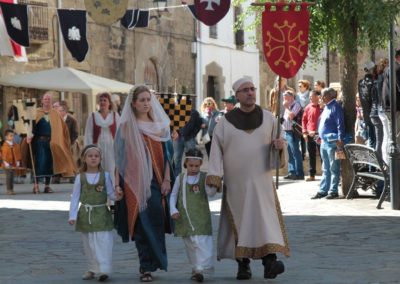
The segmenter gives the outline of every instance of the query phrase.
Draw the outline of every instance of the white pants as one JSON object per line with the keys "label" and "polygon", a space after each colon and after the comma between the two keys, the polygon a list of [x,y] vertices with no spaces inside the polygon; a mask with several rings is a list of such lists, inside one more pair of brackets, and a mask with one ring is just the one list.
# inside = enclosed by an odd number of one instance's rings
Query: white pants
{"label": "white pants", "polygon": [[183,240],[185,245],[188,258],[189,262],[192,266],[192,269],[194,273],[200,272],[212,273],[214,268],[213,251],[213,241],[212,236],[206,235],[201,235],[197,236],[184,237]]}
{"label": "white pants", "polygon": [[84,250],[84,253],[87,258],[88,262],[88,271],[96,273],[103,273],[107,274],[111,273],[112,269],[112,258],[113,240],[113,236],[112,231],[103,231],[99,232],[87,233],[82,233],[82,238]]}

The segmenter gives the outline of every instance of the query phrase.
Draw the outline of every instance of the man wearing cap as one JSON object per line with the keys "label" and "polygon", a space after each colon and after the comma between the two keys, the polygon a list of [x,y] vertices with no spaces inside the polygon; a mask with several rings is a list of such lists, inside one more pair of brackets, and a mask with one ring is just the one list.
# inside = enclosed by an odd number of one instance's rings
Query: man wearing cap
{"label": "man wearing cap", "polygon": [[221,111],[224,115],[225,114],[234,109],[237,102],[235,97],[236,96],[232,95],[230,97],[221,100],[224,104],[224,109],[225,110]]}
{"label": "man wearing cap", "polygon": [[206,183],[210,186],[214,186],[221,192],[222,180],[224,180],[221,213],[219,228],[217,256],[219,260],[224,258],[235,259],[238,263],[237,280],[251,279],[250,259],[261,259],[264,266],[264,278],[274,278],[279,274],[284,272],[284,266],[282,262],[277,260],[276,252],[289,256],[288,242],[282,215],[276,191],[273,185],[273,172],[275,165],[275,158],[279,151],[286,151],[286,141],[281,137],[276,140],[278,128],[276,120],[270,112],[256,105],[256,89],[250,78],[245,77],[236,81],[233,86],[236,98],[240,105],[222,117],[216,126],[214,132]]}
{"label": "man wearing cap", "polygon": [[295,100],[293,91],[288,90],[283,93],[283,102],[284,110],[283,117],[282,128],[285,134],[285,138],[288,143],[288,175],[284,177],[284,179],[299,180],[304,180],[304,176],[303,161],[302,154],[300,148],[300,143],[302,135],[301,124],[302,115],[303,111],[299,102]]}

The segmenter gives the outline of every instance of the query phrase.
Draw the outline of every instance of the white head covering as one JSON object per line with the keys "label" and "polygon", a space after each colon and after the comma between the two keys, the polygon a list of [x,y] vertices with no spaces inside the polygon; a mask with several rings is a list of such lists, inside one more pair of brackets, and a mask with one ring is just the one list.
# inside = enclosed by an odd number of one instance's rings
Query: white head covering
{"label": "white head covering", "polygon": [[233,83],[232,88],[235,92],[236,93],[241,86],[242,85],[246,83],[253,83],[252,79],[250,77],[244,76],[246,77],[243,77],[237,80]]}
{"label": "white head covering", "polygon": [[135,195],[139,205],[139,211],[143,211],[147,206],[147,201],[151,195],[150,187],[153,173],[151,157],[144,140],[143,135],[144,134],[157,141],[166,141],[170,139],[170,121],[168,117],[155,96],[151,93],[151,107],[153,122],[142,122],[137,119],[132,109],[131,104],[134,90],[139,86],[132,88],[126,100],[121,116],[121,122],[117,132],[114,144],[116,164],[116,166],[125,183]]}

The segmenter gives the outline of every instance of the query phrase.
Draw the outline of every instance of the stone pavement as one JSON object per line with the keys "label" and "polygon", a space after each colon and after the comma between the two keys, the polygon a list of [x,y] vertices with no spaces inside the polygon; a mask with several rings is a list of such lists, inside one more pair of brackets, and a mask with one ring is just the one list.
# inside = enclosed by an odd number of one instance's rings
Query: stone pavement
{"label": "stone pavement", "polygon": [[[283,179],[278,191],[286,223],[291,252],[291,257],[287,258],[280,256],[286,265],[286,272],[273,280],[263,279],[261,261],[252,261],[253,279],[248,281],[239,281],[235,279],[236,263],[230,260],[216,261],[214,277],[205,279],[205,283],[335,283],[400,283],[400,212],[391,210],[388,201],[383,204],[384,209],[380,210],[375,209],[377,201],[367,197],[351,200],[340,199],[334,200],[309,200],[318,188],[318,181],[309,183],[304,181],[288,182]],[[68,184],[54,185],[55,193],[35,195],[31,194],[32,184],[15,185],[17,196],[6,196],[4,186],[0,186],[0,283],[89,283],[79,279],[86,268],[81,246],[80,235],[67,223],[70,193],[72,186]],[[180,238],[167,236],[167,246],[169,261],[169,272],[154,272],[154,282],[159,283],[195,283],[189,279],[191,269],[188,264],[183,244]],[[138,260],[134,243],[123,243],[115,233],[114,258],[114,271],[108,283],[139,283]],[[220,194],[210,201],[212,211],[215,237],[219,216]]]}

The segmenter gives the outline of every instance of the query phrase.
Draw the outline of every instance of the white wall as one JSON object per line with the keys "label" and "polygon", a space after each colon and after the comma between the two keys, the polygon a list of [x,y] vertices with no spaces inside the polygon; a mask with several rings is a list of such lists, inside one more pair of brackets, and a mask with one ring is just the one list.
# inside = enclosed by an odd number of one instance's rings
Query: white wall
{"label": "white wall", "polygon": [[[259,52],[255,45],[247,46],[249,43],[249,37],[255,33],[245,31],[245,46],[241,50],[236,48],[235,39],[235,34],[233,30],[234,22],[234,8],[231,6],[230,10],[225,16],[217,25],[217,39],[209,38],[209,27],[201,23],[198,28],[197,71],[198,73],[196,85],[196,91],[198,95],[198,103],[202,101],[206,95],[206,90],[203,90],[204,83],[202,78],[206,73],[206,66],[213,62],[222,67],[223,76],[225,77],[224,92],[224,96],[227,97],[233,94],[231,87],[233,82],[244,76],[248,76],[252,78],[255,86],[259,88]],[[260,93],[257,89],[257,103],[260,103]],[[246,19],[246,21],[252,21],[252,19]]]}

